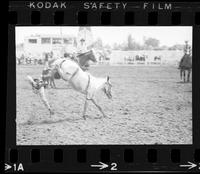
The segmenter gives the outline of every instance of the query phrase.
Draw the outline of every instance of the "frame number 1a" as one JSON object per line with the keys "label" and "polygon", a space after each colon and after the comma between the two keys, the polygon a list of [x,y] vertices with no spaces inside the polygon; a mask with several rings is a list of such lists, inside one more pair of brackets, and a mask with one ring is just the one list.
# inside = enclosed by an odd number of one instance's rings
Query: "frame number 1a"
{"label": "frame number 1a", "polygon": [[20,171],[24,171],[24,169],[22,163],[17,164],[19,165],[15,164],[13,164],[13,170],[19,172]]}

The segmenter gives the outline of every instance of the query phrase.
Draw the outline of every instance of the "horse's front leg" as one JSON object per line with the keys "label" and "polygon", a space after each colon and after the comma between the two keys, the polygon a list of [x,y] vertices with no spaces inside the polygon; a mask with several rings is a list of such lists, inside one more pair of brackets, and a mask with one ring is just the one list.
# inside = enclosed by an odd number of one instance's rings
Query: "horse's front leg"
{"label": "horse's front leg", "polygon": [[49,88],[50,87],[51,87],[50,83],[50,79],[48,77],[47,80],[46,80]]}
{"label": "horse's front leg", "polygon": [[54,88],[53,81],[51,77],[50,80],[49,78],[51,88]]}
{"label": "horse's front leg", "polygon": [[182,72],[183,72],[181,68],[180,71],[180,77],[182,81]]}
{"label": "horse's front leg", "polygon": [[86,113],[88,105],[88,100],[87,97],[84,104],[84,108],[83,115],[84,120],[86,120]]}
{"label": "horse's front leg", "polygon": [[56,88],[55,84],[54,79],[53,77],[50,78],[51,86],[52,88]]}
{"label": "horse's front leg", "polygon": [[53,77],[52,80],[54,88],[56,88],[55,82]]}
{"label": "horse's front leg", "polygon": [[105,117],[107,117],[100,106],[96,103],[94,99],[91,99],[91,100],[94,104],[99,110],[103,115]]}

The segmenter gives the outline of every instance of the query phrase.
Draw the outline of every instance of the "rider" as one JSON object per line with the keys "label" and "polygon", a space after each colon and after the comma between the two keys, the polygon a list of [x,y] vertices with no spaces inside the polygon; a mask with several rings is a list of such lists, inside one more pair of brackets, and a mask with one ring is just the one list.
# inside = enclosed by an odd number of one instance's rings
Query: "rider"
{"label": "rider", "polygon": [[191,50],[191,46],[189,46],[188,41],[185,41],[184,51],[184,55],[188,55],[189,54]]}
{"label": "rider", "polygon": [[[83,53],[88,52],[88,50],[86,42],[84,38],[83,37],[80,41],[80,44],[78,48],[77,49],[77,55],[79,55]],[[84,66],[80,67],[84,70],[88,70],[89,66],[89,65],[88,61]]]}
{"label": "rider", "polygon": [[54,113],[46,97],[45,90],[45,89],[47,85],[41,78],[34,78],[34,80],[31,76],[27,76],[27,78],[32,87],[33,92],[38,95],[39,95],[42,101],[49,111],[51,116],[53,113],[54,115]]}
{"label": "rider", "polygon": [[76,59],[76,54],[75,54],[77,51],[75,47],[73,46],[68,46],[65,50],[63,57],[64,58],[69,58],[77,62],[78,62],[77,57]]}

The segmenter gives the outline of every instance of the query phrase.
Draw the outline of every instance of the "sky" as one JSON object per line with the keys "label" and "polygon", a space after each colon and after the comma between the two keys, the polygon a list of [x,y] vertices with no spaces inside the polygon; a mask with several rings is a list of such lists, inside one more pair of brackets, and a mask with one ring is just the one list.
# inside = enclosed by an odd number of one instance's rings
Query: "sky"
{"label": "sky", "polygon": [[[183,26],[175,27],[141,27],[137,26],[129,27],[120,26],[114,27],[106,27],[101,26],[97,27],[91,27],[92,33],[94,40],[98,39],[96,38],[101,38],[103,42],[103,44],[108,44],[112,45],[115,43],[122,43],[127,41],[127,36],[131,33],[132,37],[136,42],[143,43],[143,38],[146,37],[146,38],[151,37],[160,40],[160,45],[172,46],[175,44],[184,44],[184,43],[187,39],[191,45],[192,43],[192,27],[181,27]],[[63,35],[71,35],[77,37],[79,27],[63,26],[65,27],[57,27],[51,26],[47,27],[42,26],[38,27],[26,26],[27,27],[22,26],[18,26],[17,28],[16,26],[16,44],[21,43],[23,43],[24,39],[24,37],[37,34],[49,34],[56,35],[61,33],[61,30]]]}

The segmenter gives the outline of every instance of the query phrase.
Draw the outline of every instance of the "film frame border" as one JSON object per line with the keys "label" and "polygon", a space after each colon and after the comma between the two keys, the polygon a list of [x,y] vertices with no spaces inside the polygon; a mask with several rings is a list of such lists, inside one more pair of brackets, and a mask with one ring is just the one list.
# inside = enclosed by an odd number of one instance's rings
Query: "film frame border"
{"label": "film frame border", "polygon": [[[199,163],[200,143],[197,137],[199,137],[200,129],[198,126],[200,119],[198,116],[200,112],[198,105],[200,98],[198,78],[198,68],[200,64],[198,44],[200,46],[200,29],[199,25],[200,11],[195,8],[196,5],[200,6],[200,3],[193,3],[191,8],[187,8],[187,3],[178,3],[180,8],[167,11],[134,9],[136,10],[120,10],[116,11],[100,10],[96,12],[84,10],[79,6],[81,2],[74,3],[72,8],[65,10],[61,10],[49,9],[48,11],[35,9],[24,9],[24,2],[20,0],[20,3],[14,1],[10,3],[9,16],[8,37],[9,47],[8,58],[8,75],[7,88],[8,92],[7,101],[6,130],[7,135],[6,142],[6,157],[5,162],[9,162],[13,164],[18,164],[28,160],[29,166],[25,165],[25,171],[32,172],[41,171],[46,172],[45,169],[47,164],[51,166],[50,171],[56,171],[61,172],[64,170],[70,172],[78,172],[87,171],[98,172],[99,170],[90,167],[90,164],[101,161],[109,164],[109,167],[103,171],[111,171],[111,163],[117,163],[118,171],[122,172],[129,171],[136,172],[141,171],[177,171],[182,172],[188,170],[185,168],[180,168],[179,165],[188,161]],[[102,26],[147,26],[193,26],[193,88],[193,144],[191,145],[78,145],[56,146],[16,146],[16,131],[12,132],[7,130],[16,130],[15,120],[16,108],[16,100],[12,100],[16,97],[16,81],[11,78],[15,72],[15,30],[15,26],[32,26],[30,25],[41,26]],[[196,167],[193,171],[199,171]],[[131,21],[127,20],[131,16]],[[140,5],[142,2],[138,2]],[[108,22],[106,18],[109,18]]]}

